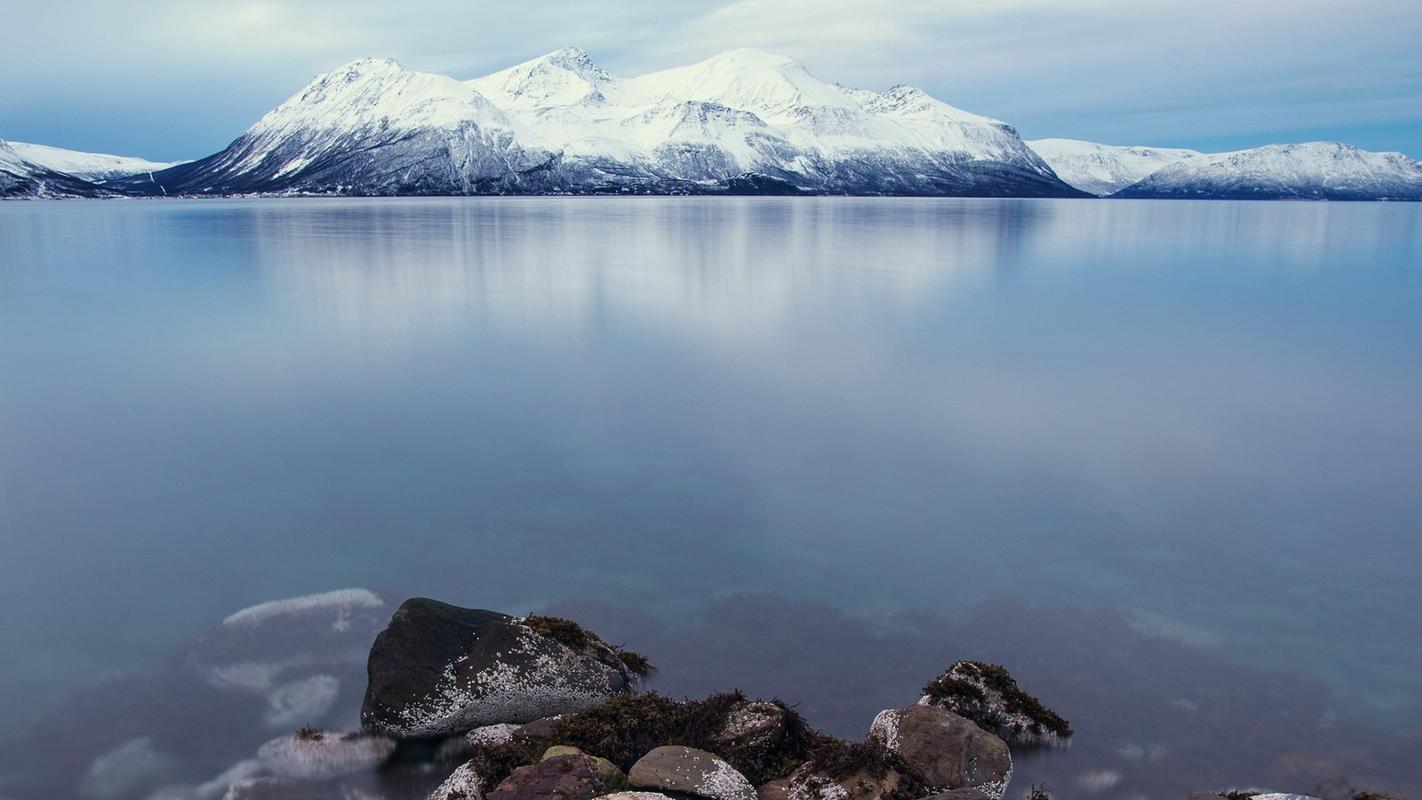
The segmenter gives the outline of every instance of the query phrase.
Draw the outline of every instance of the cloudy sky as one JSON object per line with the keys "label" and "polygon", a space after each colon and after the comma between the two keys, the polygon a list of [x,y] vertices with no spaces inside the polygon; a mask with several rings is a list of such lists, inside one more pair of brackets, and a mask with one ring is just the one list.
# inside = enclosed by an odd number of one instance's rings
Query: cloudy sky
{"label": "cloudy sky", "polygon": [[317,73],[360,56],[394,56],[407,67],[471,78],[565,46],[581,46],[612,73],[629,74],[686,63],[735,47],[754,46],[796,57],[819,77],[877,90],[907,81],[959,107],[1011,121],[1027,138],[1053,136],[1222,150],[1280,141],[1330,139],[1422,157],[1422,6],[1415,0],[726,0],[699,3],[650,0],[516,3],[444,0],[5,0],[3,45],[0,50],[0,138],[167,159],[199,157],[216,151]]}

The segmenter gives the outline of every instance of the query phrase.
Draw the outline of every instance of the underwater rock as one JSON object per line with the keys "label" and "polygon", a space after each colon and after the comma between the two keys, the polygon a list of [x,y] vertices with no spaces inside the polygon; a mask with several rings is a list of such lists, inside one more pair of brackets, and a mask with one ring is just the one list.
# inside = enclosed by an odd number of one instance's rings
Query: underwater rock
{"label": "underwater rock", "polygon": [[197,785],[178,785],[166,787],[149,796],[148,800],[218,800],[223,797],[232,785],[261,775],[264,769],[256,759],[247,759],[236,764],[209,780]]}
{"label": "underwater rock", "polygon": [[325,719],[335,705],[340,690],[341,682],[337,677],[326,674],[316,674],[284,684],[268,692],[266,696],[268,705],[262,718],[268,728],[288,730],[303,723]]}
{"label": "underwater rock", "polygon": [[662,746],[651,750],[634,764],[628,774],[629,784],[636,788],[688,794],[712,800],[755,800],[756,790],[745,777],[723,758],[705,751],[683,746]]}
{"label": "underwater rock", "polygon": [[371,646],[368,662],[369,682],[361,714],[363,727],[399,739],[449,735],[496,723],[523,723],[592,706],[628,690],[635,676],[614,649],[572,623],[544,624],[545,618],[518,619],[496,612],[461,608],[422,597],[405,601]]}
{"label": "underwater rock", "polygon": [[218,688],[239,689],[265,693],[289,681],[286,676],[294,672],[303,675],[326,672],[329,665],[359,666],[365,659],[370,643],[388,619],[389,609],[383,599],[369,590],[354,588],[261,603],[230,615],[217,626],[200,636],[186,654],[186,663]]}
{"label": "underwater rock", "polygon": [[916,705],[902,709],[881,711],[870,726],[869,738],[900,758],[937,791],[965,788],[979,788],[996,797],[1003,796],[1012,771],[1012,762],[1008,747],[1002,739],[986,731],[970,720],[938,706]]}
{"label": "underwater rock", "polygon": [[1015,681],[1003,666],[971,661],[958,661],[925,687],[921,704],[942,707],[970,720],[1015,745],[1041,745],[1054,744],[1071,736],[1071,728],[1067,721],[1018,687]]}
{"label": "underwater rock", "polygon": [[579,753],[550,756],[535,764],[514,769],[488,796],[488,800],[546,800],[552,798],[559,800],[588,800],[609,793],[610,789],[599,773],[594,758]]}
{"label": "underwater rock", "polygon": [[658,792],[639,790],[629,790],[616,792],[600,796],[597,800],[667,800],[671,796]]}
{"label": "underwater rock", "polygon": [[96,800],[112,800],[134,794],[145,788],[155,787],[174,771],[177,762],[172,757],[157,750],[149,737],[137,737],[123,742],[97,757],[85,773],[78,787],[79,795]]}
{"label": "underwater rock", "polygon": [[331,733],[304,729],[296,734],[271,740],[258,749],[258,760],[264,768],[275,776],[302,779],[326,779],[374,769],[395,751],[395,742],[384,737],[362,733]]}

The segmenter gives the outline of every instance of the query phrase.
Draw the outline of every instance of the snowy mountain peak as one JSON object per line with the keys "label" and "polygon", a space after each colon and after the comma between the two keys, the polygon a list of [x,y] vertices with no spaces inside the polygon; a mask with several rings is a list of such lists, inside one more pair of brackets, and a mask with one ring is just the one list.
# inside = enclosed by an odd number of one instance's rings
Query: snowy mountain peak
{"label": "snowy mountain peak", "polygon": [[789,57],[751,48],[742,48],[721,53],[696,64],[654,72],[625,81],[632,95],[651,100],[687,99],[714,103],[757,114],[767,121],[787,120],[795,109],[805,106],[846,106],[851,100],[834,85],[815,78],[800,63]]}
{"label": "snowy mountain peak", "polygon": [[1145,178],[1158,170],[1183,160],[1200,156],[1201,152],[1185,149],[1136,146],[1117,146],[1070,139],[1053,138],[1029,141],[1028,145],[1040,155],[1064,181],[1077,188],[1098,196],[1110,195]]}
{"label": "snowy mountain peak", "polygon": [[579,48],[570,47],[555,51],[481,78],[468,81],[468,85],[503,105],[527,108],[601,104],[606,99],[602,90],[617,80],[593,62],[587,52]]}
{"label": "snowy mountain peak", "polygon": [[1356,147],[1335,142],[1311,142],[1299,144],[1275,144],[1245,150],[1201,156],[1183,160],[1155,172],[1119,192],[1116,196],[1146,198],[1312,199],[1355,200],[1380,199],[1422,200],[1422,164],[1398,152],[1367,152]]}
{"label": "snowy mountain peak", "polygon": [[405,70],[397,60],[390,58],[366,57],[350,61],[334,69],[326,75],[339,79],[349,80],[368,75],[384,73],[397,73]]}
{"label": "snowy mountain peak", "polygon": [[124,184],[136,192],[304,192],[350,194],[608,192],[692,193],[736,191],[746,174],[758,175],[757,190],[862,194],[1076,196],[1007,125],[951,107],[910,86],[883,93],[845,89],[818,78],[791,57],[750,48],[728,51],[694,64],[626,78],[610,75],[579,48],[564,48],[468,82],[409,70],[389,59],[361,59],[319,77],[267,115],[219,155],[162,173],[149,183]]}

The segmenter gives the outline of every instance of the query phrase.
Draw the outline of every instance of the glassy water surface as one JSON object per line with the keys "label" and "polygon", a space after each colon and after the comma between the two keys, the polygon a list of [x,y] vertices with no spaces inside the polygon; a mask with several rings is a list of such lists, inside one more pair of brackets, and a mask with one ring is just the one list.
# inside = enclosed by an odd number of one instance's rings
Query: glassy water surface
{"label": "glassy water surface", "polygon": [[[1072,796],[1170,797],[1231,782],[1307,790],[1333,778],[1415,792],[1422,783],[1422,657],[1422,209],[1415,205],[971,200],[533,198],[10,203],[0,205],[0,688],[9,736],[33,742],[26,725],[90,732],[26,758],[0,759],[0,795],[28,800],[38,773],[80,768],[105,747],[106,710],[83,699],[173,667],[174,653],[227,613],[264,600],[354,585],[518,613],[547,608],[583,619],[661,664],[655,687],[680,696],[733,687],[797,703],[814,724],[857,738],[878,709],[915,701],[918,688],[956,657],[1001,660],[1080,729],[1073,748],[1024,759],[1013,792],[1042,779]],[[183,738],[155,711],[154,741]],[[147,706],[123,712],[134,731]]]}

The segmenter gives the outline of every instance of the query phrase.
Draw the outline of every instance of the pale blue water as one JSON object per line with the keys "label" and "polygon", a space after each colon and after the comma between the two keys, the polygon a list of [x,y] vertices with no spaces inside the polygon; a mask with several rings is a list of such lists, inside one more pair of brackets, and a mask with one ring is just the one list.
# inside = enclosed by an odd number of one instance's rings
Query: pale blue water
{"label": "pale blue water", "polygon": [[[217,618],[261,600],[360,584],[515,612],[552,606],[599,616],[637,645],[629,609],[676,630],[643,636],[662,650],[664,686],[686,693],[734,684],[803,702],[812,720],[850,735],[874,713],[846,698],[905,653],[933,653],[913,675],[888,674],[909,694],[952,656],[1013,659],[1098,736],[1042,767],[1060,783],[1083,770],[1143,763],[1127,749],[1159,741],[1166,752],[1147,771],[1206,771],[1210,755],[1177,742],[1134,703],[1106,702],[1125,674],[1168,707],[1181,688],[1304,686],[1260,707],[1329,731],[1358,722],[1400,737],[1422,708],[1422,205],[948,200],[578,199],[143,201],[0,203],[0,704],[15,721],[42,717],[77,689],[152,667]],[[760,644],[720,656],[721,674],[690,654],[841,611],[843,644],[769,660]],[[1422,785],[1417,764],[1380,755],[1319,769]],[[956,639],[918,644],[906,619],[947,619]],[[1284,744],[1258,750],[1261,780],[1287,775]],[[1104,630],[1103,644],[1057,663],[1052,651]],[[882,647],[880,662],[843,651]]]}

